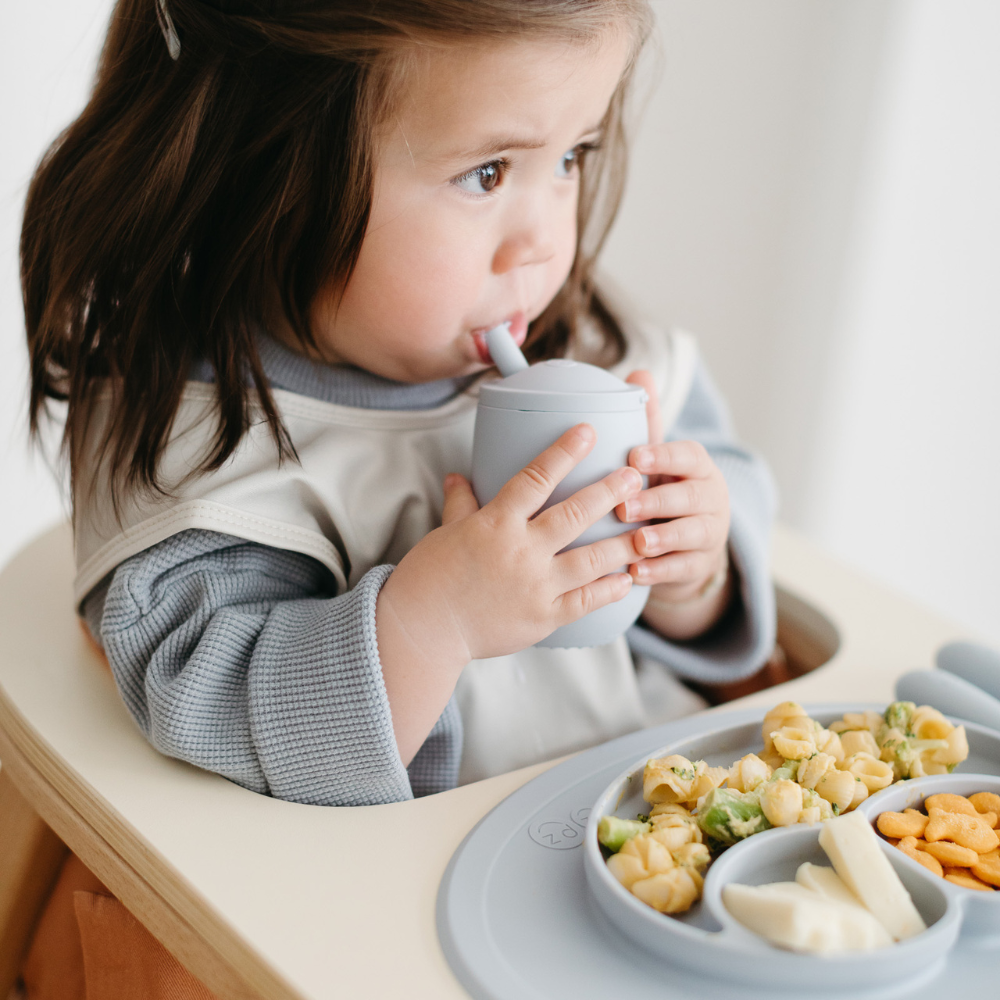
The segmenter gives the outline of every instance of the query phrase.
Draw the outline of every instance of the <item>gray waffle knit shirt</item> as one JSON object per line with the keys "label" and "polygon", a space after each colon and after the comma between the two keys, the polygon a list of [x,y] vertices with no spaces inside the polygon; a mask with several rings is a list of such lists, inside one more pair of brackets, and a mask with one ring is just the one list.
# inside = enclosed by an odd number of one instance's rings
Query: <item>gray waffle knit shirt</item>
{"label": "gray waffle knit shirt", "polygon": [[[462,721],[453,699],[407,769],[398,754],[379,660],[375,624],[375,601],[393,566],[376,566],[353,589],[339,595],[330,571],[310,557],[214,532],[188,529],[121,563],[84,601],[84,614],[92,633],[106,651],[121,697],[143,733],[159,751],[220,774],[251,790],[296,802],[326,805],[363,805],[398,801],[455,787],[462,750]],[[628,634],[633,650],[655,657],[681,676],[702,681],[729,681],[754,673],[770,655],[775,633],[773,593],[767,571],[767,541],[775,503],[771,478],[762,462],[735,444],[724,403],[701,368],[671,438],[701,440],[720,467],[728,483],[732,512],[730,554],[740,578],[740,597],[719,627],[698,641],[679,645],[636,625]],[[453,380],[417,385],[397,384],[362,371],[315,364],[264,338],[259,347],[271,386],[351,407],[419,410],[439,406],[465,387]],[[211,380],[207,371],[199,371],[192,377]]]}

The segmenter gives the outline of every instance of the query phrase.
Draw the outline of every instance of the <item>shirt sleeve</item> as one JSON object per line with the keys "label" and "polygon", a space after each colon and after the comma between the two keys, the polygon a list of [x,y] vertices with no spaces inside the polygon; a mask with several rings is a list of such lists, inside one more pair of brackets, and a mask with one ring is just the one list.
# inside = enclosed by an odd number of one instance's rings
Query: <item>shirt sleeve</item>
{"label": "shirt sleeve", "polygon": [[731,518],[728,554],[738,582],[737,594],[722,620],[704,636],[689,642],[671,642],[644,625],[634,625],[627,635],[633,651],[660,661],[681,677],[704,683],[722,683],[750,676],[762,667],[772,653],[776,635],[775,598],[768,565],[769,538],[776,505],[776,490],[764,460],[737,444],[726,405],[703,365],[699,361],[688,400],[667,437],[671,440],[696,440],[703,444],[724,475],[729,491]]}
{"label": "shirt sleeve", "polygon": [[403,800],[456,785],[461,747],[461,720],[451,703],[413,761],[413,783],[398,753],[381,670],[375,628],[375,604],[392,566],[373,567],[351,591],[338,595],[330,571],[310,557],[207,531],[189,529],[123,562],[87,599],[83,607],[90,629],[104,648],[122,698],[139,727],[157,750],[224,776],[249,789],[283,799],[319,805],[364,805]]}

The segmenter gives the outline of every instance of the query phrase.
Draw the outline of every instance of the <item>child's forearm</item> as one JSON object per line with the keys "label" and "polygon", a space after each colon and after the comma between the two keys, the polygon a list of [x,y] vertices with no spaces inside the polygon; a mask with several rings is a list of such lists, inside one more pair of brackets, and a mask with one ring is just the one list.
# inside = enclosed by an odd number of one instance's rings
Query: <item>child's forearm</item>
{"label": "child's forearm", "polygon": [[703,594],[681,602],[672,602],[663,595],[660,588],[654,586],[643,613],[643,621],[666,639],[677,641],[687,641],[696,638],[710,630],[723,617],[732,599],[734,590],[733,569],[727,564],[724,577],[717,582],[710,580]]}
{"label": "child's forearm", "polygon": [[[432,616],[423,614],[419,606],[421,595],[409,593],[402,579],[394,580],[395,572],[382,588],[376,606],[376,622],[379,656],[398,750],[404,766],[408,766],[426,739],[447,705],[462,670],[470,660],[466,650],[447,640],[443,630],[431,628]],[[433,599],[433,595],[425,593],[423,597]]]}

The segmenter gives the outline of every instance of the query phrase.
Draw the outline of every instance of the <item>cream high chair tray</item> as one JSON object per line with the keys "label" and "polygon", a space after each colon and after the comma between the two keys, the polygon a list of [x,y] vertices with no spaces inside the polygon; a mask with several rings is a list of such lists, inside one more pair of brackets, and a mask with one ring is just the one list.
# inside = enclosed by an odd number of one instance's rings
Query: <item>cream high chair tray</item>
{"label": "cream high chair tray", "polygon": [[[454,851],[485,814],[553,764],[542,764],[416,801],[350,809],[319,808],[268,799],[155,752],[132,724],[105,667],[86,643],[72,606],[72,534],[64,525],[35,540],[0,572],[0,997],[34,913],[15,919],[3,905],[12,887],[34,906],[45,896],[44,873],[59,863],[63,840],[182,963],[222,999],[313,1000],[352,997],[460,1000],[469,996],[448,965],[436,933],[435,909],[439,886]],[[961,629],[851,570],[788,529],[777,529],[772,559],[779,590],[779,633],[784,622],[782,643],[793,657],[821,667],[785,685],[747,697],[729,707],[765,706],[791,697],[804,703],[855,698],[890,701],[897,676],[930,665],[937,647],[962,635]],[[12,802],[25,806],[24,823],[16,829],[5,823]],[[712,725],[710,714],[676,723],[682,727]],[[616,764],[618,771],[650,747],[636,743],[629,759]],[[18,851],[5,853],[3,837],[19,836]],[[580,852],[547,852],[565,860]],[[583,803],[595,802],[601,785]]]}

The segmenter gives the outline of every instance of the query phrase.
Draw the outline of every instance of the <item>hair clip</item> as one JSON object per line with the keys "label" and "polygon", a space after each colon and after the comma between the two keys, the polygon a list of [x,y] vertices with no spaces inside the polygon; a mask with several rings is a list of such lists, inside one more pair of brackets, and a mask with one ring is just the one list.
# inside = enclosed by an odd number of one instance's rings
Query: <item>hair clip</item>
{"label": "hair clip", "polygon": [[181,43],[174,24],[167,8],[167,0],[155,0],[157,20],[167,46],[168,52],[172,60],[178,60],[181,49]]}

